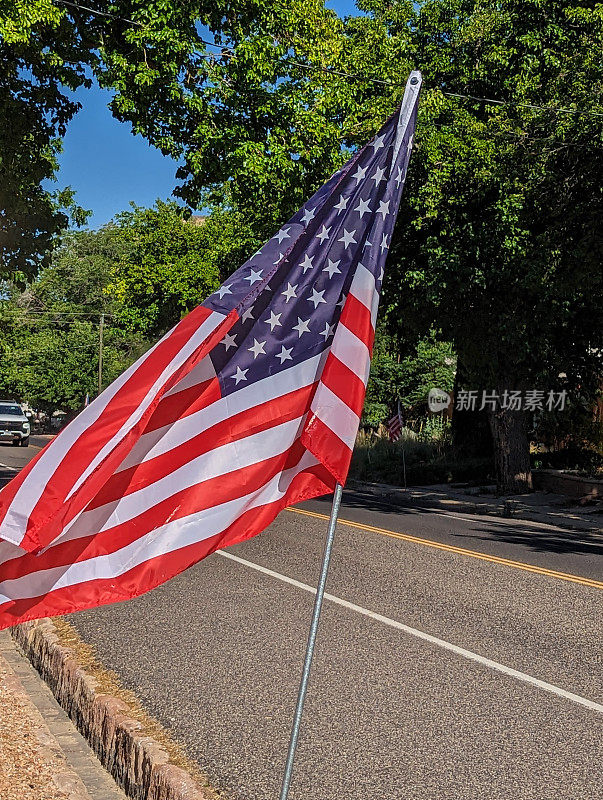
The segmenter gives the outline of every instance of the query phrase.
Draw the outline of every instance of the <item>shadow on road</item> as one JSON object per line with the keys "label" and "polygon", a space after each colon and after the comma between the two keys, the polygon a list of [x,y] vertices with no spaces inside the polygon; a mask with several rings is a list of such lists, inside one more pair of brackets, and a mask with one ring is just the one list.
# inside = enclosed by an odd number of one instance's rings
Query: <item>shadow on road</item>
{"label": "shadow on road", "polygon": [[480,531],[455,533],[459,539],[478,540],[495,540],[526,547],[535,552],[568,553],[581,553],[591,556],[603,556],[603,539],[599,534],[582,531],[553,531],[531,530],[521,527],[521,521],[515,525],[508,525],[503,528],[490,526],[486,522]]}
{"label": "shadow on road", "polygon": [[[595,532],[566,530],[550,530],[523,525],[520,519],[514,524],[507,520],[502,524],[494,522],[491,524],[482,519],[471,520],[478,528],[470,531],[460,524],[455,531],[454,517],[448,517],[450,527],[446,533],[466,547],[471,547],[471,541],[494,541],[522,546],[535,552],[566,554],[584,554],[592,557],[603,556],[603,537]],[[395,505],[370,493],[358,491],[344,491],[343,500],[343,507],[356,508],[366,511],[397,516],[413,513],[437,514],[438,510],[415,504],[410,498],[406,506]],[[324,514],[329,515],[332,499],[332,495],[316,498],[313,502],[324,507]],[[430,534],[428,538],[442,538]],[[469,519],[471,515],[467,512],[465,516]],[[380,524],[375,520],[374,525]]]}

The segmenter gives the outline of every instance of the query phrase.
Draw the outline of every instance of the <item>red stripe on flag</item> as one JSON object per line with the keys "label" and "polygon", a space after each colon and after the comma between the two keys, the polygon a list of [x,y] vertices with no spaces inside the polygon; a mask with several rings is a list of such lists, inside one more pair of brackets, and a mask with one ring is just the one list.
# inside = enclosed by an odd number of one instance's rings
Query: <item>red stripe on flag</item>
{"label": "red stripe on flag", "polygon": [[351,294],[348,295],[340,317],[340,324],[344,325],[359,339],[365,343],[370,353],[372,353],[372,349],[374,337],[374,331],[372,323],[370,310],[362,303]]}
{"label": "red stripe on flag", "polygon": [[338,483],[345,484],[348,470],[352,455],[352,450],[327,426],[315,415],[312,415],[307,426],[302,435],[301,440],[304,445],[317,459],[321,461]]}

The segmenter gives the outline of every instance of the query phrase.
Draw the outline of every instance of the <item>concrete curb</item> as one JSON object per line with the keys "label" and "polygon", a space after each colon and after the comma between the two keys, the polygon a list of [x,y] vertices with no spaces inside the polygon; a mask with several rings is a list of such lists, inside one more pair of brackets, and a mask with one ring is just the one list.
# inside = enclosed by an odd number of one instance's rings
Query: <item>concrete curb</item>
{"label": "concrete curb", "polygon": [[49,686],[58,702],[66,711],[103,765],[131,800],[212,800],[212,796],[202,790],[188,773],[179,767],[169,763],[168,753],[159,743],[141,732],[141,723],[127,716],[126,704],[114,697],[97,691],[95,679],[80,667],[72,650],[61,644],[55,626],[50,619],[26,622],[11,629],[11,635]]}

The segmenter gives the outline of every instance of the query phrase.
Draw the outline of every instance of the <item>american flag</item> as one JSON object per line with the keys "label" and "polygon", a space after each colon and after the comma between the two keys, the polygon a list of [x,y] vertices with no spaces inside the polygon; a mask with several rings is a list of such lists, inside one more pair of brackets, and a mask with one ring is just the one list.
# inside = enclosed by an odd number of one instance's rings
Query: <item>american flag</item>
{"label": "american flag", "polygon": [[399,440],[402,428],[402,421],[401,416],[399,408],[396,413],[390,418],[386,421],[385,426],[389,437],[391,441],[395,442]]}
{"label": "american flag", "polygon": [[344,166],[241,268],[88,406],[0,494],[0,628],[29,619],[66,613],[134,597],[159,585],[216,550],[251,537],[266,528],[284,506],[333,491],[336,482],[345,482],[363,404],[384,267],[411,152],[421,77],[412,72],[401,107],[375,138]]}

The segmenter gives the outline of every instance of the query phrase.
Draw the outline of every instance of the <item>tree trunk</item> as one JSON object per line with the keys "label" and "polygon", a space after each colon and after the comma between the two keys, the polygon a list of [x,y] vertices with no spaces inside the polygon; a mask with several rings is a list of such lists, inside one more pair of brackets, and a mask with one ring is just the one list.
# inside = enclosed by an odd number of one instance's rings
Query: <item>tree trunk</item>
{"label": "tree trunk", "polygon": [[[472,410],[460,410],[455,407],[452,413],[452,443],[454,455],[457,460],[468,458],[487,458],[492,459],[493,451],[493,444],[491,431],[486,411]],[[477,389],[480,387],[472,386],[466,375],[459,355],[457,362],[453,399],[455,405],[461,389]]]}
{"label": "tree trunk", "polygon": [[499,407],[495,410],[490,410],[488,414],[494,445],[494,458],[497,481],[497,489],[500,494],[519,494],[532,491],[532,480],[529,451],[528,422],[526,413],[522,411],[513,411]]}

